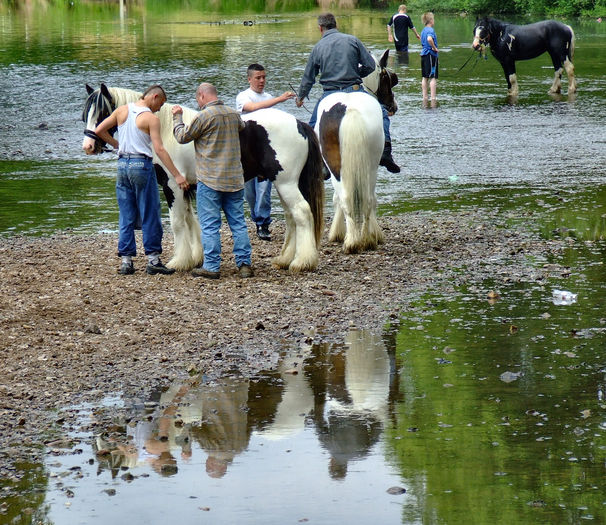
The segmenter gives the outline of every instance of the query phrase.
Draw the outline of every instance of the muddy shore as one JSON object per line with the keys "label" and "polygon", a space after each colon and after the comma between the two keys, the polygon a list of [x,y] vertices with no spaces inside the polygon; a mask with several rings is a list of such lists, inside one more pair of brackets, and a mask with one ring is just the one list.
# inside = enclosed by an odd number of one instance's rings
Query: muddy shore
{"label": "muddy shore", "polygon": [[[113,233],[85,236],[64,233],[42,238],[8,237],[0,242],[0,359],[2,371],[0,386],[0,478],[19,480],[21,461],[40,462],[44,446],[74,429],[77,411],[63,410],[87,402],[97,403],[109,393],[144,400],[151,390],[200,371],[211,377],[237,372],[248,376],[275,366],[280,351],[295,350],[303,343],[340,342],[351,327],[379,330],[388,319],[405,315],[407,304],[424,293],[447,293],[463,283],[476,284],[481,295],[489,295],[484,280],[492,278],[494,288],[512,281],[541,281],[553,275],[566,275],[566,269],[548,263],[549,256],[562,250],[568,240],[544,240],[523,227],[509,228],[495,211],[478,210],[459,212],[426,212],[379,218],[387,241],[376,251],[350,256],[324,238],[317,272],[295,275],[272,267],[271,260],[279,251],[283,238],[284,222],[274,221],[271,242],[260,241],[252,234],[254,279],[238,279],[232,257],[228,232],[223,230],[223,262],[220,281],[211,281],[180,272],[167,277],[146,275],[144,257],[135,259],[136,273],[130,276],[118,275],[117,238]],[[163,260],[169,260],[173,237],[165,235]],[[111,410],[101,417],[113,418]]]}

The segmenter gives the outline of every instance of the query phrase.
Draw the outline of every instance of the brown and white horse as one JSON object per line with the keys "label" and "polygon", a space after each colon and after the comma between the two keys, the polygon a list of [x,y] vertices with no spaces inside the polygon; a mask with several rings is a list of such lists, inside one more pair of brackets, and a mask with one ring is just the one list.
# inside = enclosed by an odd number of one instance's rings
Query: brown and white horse
{"label": "brown and white horse", "polygon": [[374,73],[362,79],[366,92],[335,92],[322,99],[318,107],[318,118],[315,128],[319,138],[323,156],[332,176],[334,215],[329,233],[329,241],[342,242],[344,253],[355,253],[376,248],[385,239],[376,219],[376,196],[375,189],[378,169],[385,143],[382,105],[390,115],[398,110],[392,88],[398,83],[397,76],[386,68],[389,50],[386,50],[378,62]]}

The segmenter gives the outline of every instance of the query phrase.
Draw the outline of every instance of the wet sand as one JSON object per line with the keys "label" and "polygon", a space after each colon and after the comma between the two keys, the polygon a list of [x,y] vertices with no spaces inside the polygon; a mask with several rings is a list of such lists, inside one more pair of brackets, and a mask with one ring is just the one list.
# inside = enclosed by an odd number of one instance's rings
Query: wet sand
{"label": "wet sand", "polygon": [[[76,425],[76,413],[60,409],[87,402],[98,403],[109,393],[144,400],[152,390],[201,371],[211,378],[235,372],[247,376],[275,367],[280,351],[296,351],[302,344],[342,341],[350,327],[378,330],[390,319],[405,313],[408,303],[426,292],[445,293],[464,283],[473,284],[488,298],[483,282],[488,277],[497,283],[541,280],[566,271],[553,265],[532,266],[530,260],[542,260],[565,247],[566,240],[543,240],[525,228],[509,229],[495,211],[479,210],[463,212],[426,212],[379,218],[387,240],[378,250],[356,255],[344,255],[339,245],[328,243],[324,236],[318,271],[296,275],[274,268],[270,260],[280,252],[285,224],[274,220],[272,242],[264,242],[252,235],[254,279],[238,279],[231,254],[230,235],[223,229],[223,262],[220,281],[192,277],[189,273],[150,276],[145,273],[145,257],[135,259],[136,274],[129,276],[117,275],[116,234],[82,236],[65,233],[42,238],[16,237],[4,238],[0,244],[1,283],[0,288],[0,357],[3,377],[0,386],[0,477],[17,480],[22,474],[16,462],[41,460],[43,445],[62,437]],[[87,427],[89,431],[116,415],[108,409]],[[163,261],[169,260],[173,238],[165,235]]]}

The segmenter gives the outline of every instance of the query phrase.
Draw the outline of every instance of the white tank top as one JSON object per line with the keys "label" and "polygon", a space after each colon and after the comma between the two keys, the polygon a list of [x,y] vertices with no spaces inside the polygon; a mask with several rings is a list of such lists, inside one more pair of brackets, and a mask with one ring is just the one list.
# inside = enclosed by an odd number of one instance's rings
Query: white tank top
{"label": "white tank top", "polygon": [[140,130],[136,124],[136,119],[140,113],[151,111],[148,107],[137,106],[133,103],[128,103],[128,117],[122,124],[118,126],[118,131],[119,154],[143,154],[152,157],[152,144],[150,135]]}

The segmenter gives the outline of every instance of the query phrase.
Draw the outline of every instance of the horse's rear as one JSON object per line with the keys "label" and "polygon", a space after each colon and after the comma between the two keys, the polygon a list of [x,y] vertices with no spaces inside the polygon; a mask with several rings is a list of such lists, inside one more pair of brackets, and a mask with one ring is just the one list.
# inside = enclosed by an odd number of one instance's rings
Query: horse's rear
{"label": "horse's rear", "polygon": [[384,137],[382,123],[382,110],[376,99],[365,93],[344,93],[340,92],[329,95],[320,102],[316,127],[324,159],[331,172],[334,189],[333,201],[334,205],[334,215],[329,234],[329,240],[338,242],[343,241],[345,253],[355,253],[369,249],[375,249],[379,243],[383,242],[383,236],[376,219],[376,200],[375,189],[378,168],[384,145]]}
{"label": "horse's rear", "polygon": [[318,253],[323,227],[324,183],[322,172],[322,162],[319,145],[313,129],[286,112],[273,108],[269,108],[242,115],[247,126],[240,136],[245,181],[257,176],[273,181],[284,210],[286,225],[285,237],[280,255],[272,261],[275,265],[295,273],[315,269],[318,263]]}

